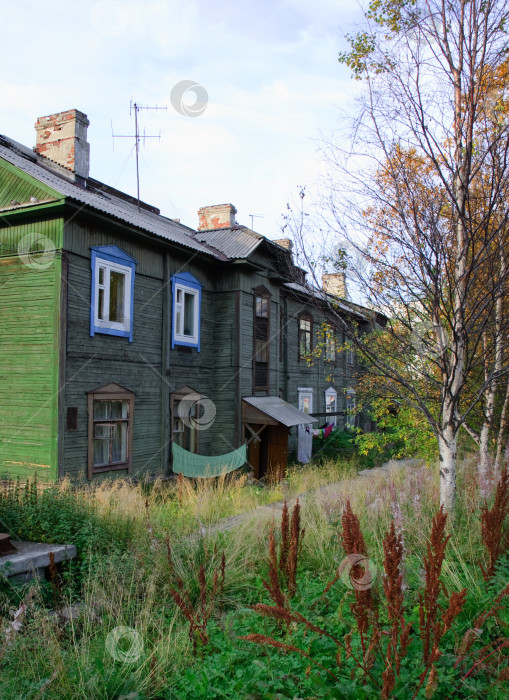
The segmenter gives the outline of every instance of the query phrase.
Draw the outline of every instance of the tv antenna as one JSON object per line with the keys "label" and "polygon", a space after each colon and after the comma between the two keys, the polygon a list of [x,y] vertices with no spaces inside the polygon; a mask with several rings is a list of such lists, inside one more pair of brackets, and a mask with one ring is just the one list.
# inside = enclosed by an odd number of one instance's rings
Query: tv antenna
{"label": "tv antenna", "polygon": [[251,218],[251,229],[254,230],[253,228],[254,222],[254,218],[263,218],[265,217],[261,215],[249,214],[248,216],[252,217]]}
{"label": "tv antenna", "polygon": [[138,211],[140,211],[140,188],[139,165],[139,151],[141,139],[145,144],[145,139],[150,138],[161,139],[161,132],[157,135],[147,135],[143,129],[143,134],[140,134],[138,116],[138,112],[142,110],[167,110],[167,106],[142,106],[135,102],[131,98],[130,105],[130,115],[131,117],[134,111],[135,125],[135,131],[134,135],[121,135],[113,133],[113,123],[112,126],[112,134],[113,144],[115,138],[135,138],[136,165],[137,187],[137,195]]}

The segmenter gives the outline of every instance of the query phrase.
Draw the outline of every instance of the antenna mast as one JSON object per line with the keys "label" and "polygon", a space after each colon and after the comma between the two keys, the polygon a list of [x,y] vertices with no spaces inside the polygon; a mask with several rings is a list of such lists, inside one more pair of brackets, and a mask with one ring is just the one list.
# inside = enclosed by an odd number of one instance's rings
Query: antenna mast
{"label": "antenna mast", "polygon": [[255,218],[264,218],[264,216],[260,215],[252,214],[247,215],[251,217],[251,228],[253,231],[254,219]]}
{"label": "antenna mast", "polygon": [[135,131],[134,135],[114,135],[112,125],[112,138],[135,138],[136,165],[137,187],[137,195],[138,211],[140,211],[140,188],[139,165],[139,151],[141,139],[143,139],[144,143],[146,138],[161,138],[161,133],[158,135],[146,135],[144,130],[142,137],[139,132],[138,113],[141,110],[167,110],[167,106],[160,107],[158,106],[146,106],[144,107],[139,105],[131,99],[130,106],[130,116],[134,110],[135,124]]}

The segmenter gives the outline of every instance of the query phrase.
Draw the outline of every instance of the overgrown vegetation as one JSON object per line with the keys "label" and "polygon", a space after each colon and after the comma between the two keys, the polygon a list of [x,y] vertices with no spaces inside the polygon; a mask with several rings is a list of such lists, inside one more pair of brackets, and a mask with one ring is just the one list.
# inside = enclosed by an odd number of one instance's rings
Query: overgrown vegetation
{"label": "overgrown vegetation", "polygon": [[[234,479],[193,485],[185,479],[178,485],[112,483],[95,489],[14,485],[2,492],[1,518],[14,534],[33,533],[45,541],[63,537],[78,544],[80,562],[53,572],[51,582],[19,584],[7,580],[0,584],[0,697],[5,698],[165,698],[250,698],[505,697],[509,690],[508,635],[509,630],[508,479],[504,475],[486,504],[479,498],[475,459],[462,461],[454,526],[437,507],[438,476],[425,466],[392,467],[389,474],[343,480],[340,488],[323,486],[324,473],[333,482],[346,474],[341,466],[329,464],[320,475],[313,468],[288,475],[287,484],[263,490]],[[263,509],[227,533],[203,527],[242,507],[302,492],[306,487],[322,486],[315,494],[279,510]]]}

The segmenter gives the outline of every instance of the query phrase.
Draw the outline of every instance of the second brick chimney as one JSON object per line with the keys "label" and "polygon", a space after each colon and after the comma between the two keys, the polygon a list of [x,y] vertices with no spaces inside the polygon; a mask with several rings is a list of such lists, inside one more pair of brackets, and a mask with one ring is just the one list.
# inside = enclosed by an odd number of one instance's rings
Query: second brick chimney
{"label": "second brick chimney", "polygon": [[293,250],[293,243],[291,239],[279,239],[272,241],[275,243],[285,248],[286,248],[291,254]]}
{"label": "second brick chimney", "polygon": [[81,177],[86,179],[89,175],[89,155],[90,147],[87,141],[87,129],[89,125],[87,115],[75,109],[39,118],[34,125],[37,133],[35,152],[43,155]]}
{"label": "second brick chimney", "polygon": [[235,215],[237,211],[235,207],[229,203],[227,204],[216,205],[203,207],[198,210],[199,220],[198,230],[222,229],[231,227],[235,225]]}
{"label": "second brick chimney", "polygon": [[347,299],[347,294],[346,275],[343,271],[339,273],[322,274],[322,287],[324,291],[331,295],[346,299]]}

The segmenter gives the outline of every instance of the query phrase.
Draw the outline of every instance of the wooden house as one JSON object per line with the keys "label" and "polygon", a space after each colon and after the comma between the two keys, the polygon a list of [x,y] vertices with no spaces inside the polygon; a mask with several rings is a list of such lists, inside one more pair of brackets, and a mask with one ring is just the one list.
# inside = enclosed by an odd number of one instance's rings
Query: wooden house
{"label": "wooden house", "polygon": [[[310,364],[306,359],[324,332],[326,292],[307,287],[304,272],[294,265],[289,241],[271,241],[235,221],[236,209],[230,204],[200,208],[197,231],[163,216],[156,209],[90,177],[86,114],[73,110],[37,119],[37,144],[33,150],[0,135],[0,474],[54,480],[69,474],[70,478],[172,472],[172,442],[195,454],[221,455],[249,442],[249,461],[257,478],[285,465],[288,451],[296,448],[297,427],[314,418],[316,424],[353,420],[344,413],[354,400],[354,353],[338,353],[331,328],[324,352]],[[341,300],[346,315],[362,325],[369,321],[362,308]],[[329,291],[341,296],[341,290],[330,288],[340,277],[328,276]]]}

